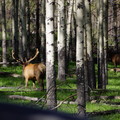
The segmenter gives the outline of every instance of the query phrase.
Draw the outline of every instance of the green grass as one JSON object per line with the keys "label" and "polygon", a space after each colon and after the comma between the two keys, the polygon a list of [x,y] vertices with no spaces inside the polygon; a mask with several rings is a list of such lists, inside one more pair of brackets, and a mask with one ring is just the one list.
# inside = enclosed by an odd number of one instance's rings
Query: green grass
{"label": "green grass", "polygon": [[[28,88],[25,88],[24,85],[24,78],[22,77],[16,77],[18,78],[7,76],[1,76],[0,79],[0,87],[6,87],[8,87],[3,89],[1,88],[0,89],[0,102],[14,103],[17,104],[26,105],[41,106],[41,103],[36,104],[36,102],[31,101],[27,100],[11,99],[10,99],[6,96],[11,95],[19,95],[32,97],[36,97],[40,98],[44,96],[45,99],[46,95],[45,91],[43,92],[34,90],[32,87],[32,81],[29,81],[28,84]],[[76,94],[76,84],[75,67],[75,63],[71,63],[69,66],[69,75],[67,76],[67,80],[64,82],[57,81],[57,89],[58,87],[57,94],[57,99],[62,101],[63,100],[72,95]],[[120,96],[120,82],[119,77],[120,79],[120,73],[116,73],[112,71],[108,71],[108,76],[109,82],[108,80],[107,90],[96,90],[92,91],[91,95],[94,96]],[[98,99],[96,103],[87,103],[86,106],[86,111],[90,113],[93,112],[97,112],[111,110],[120,109],[120,107],[116,105],[117,106],[113,106],[105,103],[109,102],[110,103],[120,103],[120,100],[114,99],[100,100]],[[77,105],[75,104],[63,104],[57,109],[60,111],[66,112],[69,113],[77,113]],[[22,75],[22,66],[9,66],[7,67],[0,67],[0,72],[9,72],[18,74]],[[118,114],[114,114],[110,115],[101,115],[96,117],[92,117],[92,119],[96,119],[99,120],[103,119],[118,120],[120,117],[120,115]],[[73,101],[77,100],[76,99],[76,96],[73,97],[68,99],[68,101],[74,100]],[[109,68],[113,68],[113,65],[111,64],[110,63]],[[38,84],[36,84],[37,88],[39,88]],[[45,83],[46,85],[46,82]]]}

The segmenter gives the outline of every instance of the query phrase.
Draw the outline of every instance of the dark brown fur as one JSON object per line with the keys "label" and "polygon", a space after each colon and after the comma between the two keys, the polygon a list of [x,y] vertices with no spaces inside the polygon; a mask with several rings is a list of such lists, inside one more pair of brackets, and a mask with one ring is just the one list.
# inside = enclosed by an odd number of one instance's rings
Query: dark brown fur
{"label": "dark brown fur", "polygon": [[115,66],[116,67],[118,67],[116,66],[120,64],[120,54],[116,54],[112,56],[112,61]]}

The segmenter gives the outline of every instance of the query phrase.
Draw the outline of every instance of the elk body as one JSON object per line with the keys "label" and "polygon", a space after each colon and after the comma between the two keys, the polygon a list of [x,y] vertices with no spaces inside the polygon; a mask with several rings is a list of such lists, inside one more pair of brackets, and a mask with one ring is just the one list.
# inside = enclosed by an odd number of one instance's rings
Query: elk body
{"label": "elk body", "polygon": [[112,56],[112,61],[115,66],[116,67],[118,67],[116,66],[120,64],[120,54],[116,54]]}
{"label": "elk body", "polygon": [[42,63],[31,64],[30,61],[31,61],[36,58],[39,52],[37,48],[35,56],[33,57],[29,60],[25,62],[22,61],[15,58],[14,56],[14,52],[12,52],[12,55],[15,60],[19,62],[23,65],[23,75],[25,78],[25,87],[29,86],[28,85],[28,80],[32,80],[33,82],[33,86],[35,89],[35,81],[39,81],[38,82],[40,86],[40,90],[44,90],[44,81],[43,81],[45,77],[45,73],[46,69],[45,65]]}

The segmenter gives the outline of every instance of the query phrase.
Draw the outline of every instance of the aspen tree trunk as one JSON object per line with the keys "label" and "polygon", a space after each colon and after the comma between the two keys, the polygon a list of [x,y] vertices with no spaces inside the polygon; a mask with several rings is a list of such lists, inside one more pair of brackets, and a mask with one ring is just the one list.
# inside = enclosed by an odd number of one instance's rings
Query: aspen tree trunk
{"label": "aspen tree trunk", "polygon": [[83,24],[83,20],[84,10],[83,12],[84,1],[82,0],[76,0],[76,67],[77,83],[77,96],[78,112],[79,116],[83,116],[81,117],[85,116],[85,88],[84,73],[84,50],[83,52],[84,46],[84,33]]}
{"label": "aspen tree trunk", "polygon": [[56,105],[56,88],[55,73],[55,67],[54,63],[55,65],[54,54],[54,23],[53,25],[54,21],[54,13],[53,15],[54,9],[54,5],[53,7],[54,3],[53,5],[54,0],[46,0],[46,82],[47,92],[46,90],[47,94],[47,105],[48,109],[51,109],[55,107]]}
{"label": "aspen tree trunk", "polygon": [[30,44],[31,40],[30,37],[31,39],[30,32],[30,0],[27,0],[26,3],[26,24],[27,28],[25,29],[27,29],[27,57],[30,58],[30,47],[28,47],[29,46],[31,46],[31,42]]}
{"label": "aspen tree trunk", "polygon": [[12,10],[12,30],[13,36],[12,41],[13,51],[15,51],[15,56],[18,56],[18,45],[19,47],[18,41],[19,43],[18,38],[18,5],[19,1],[17,0],[12,0],[13,9]]}
{"label": "aspen tree trunk", "polygon": [[117,53],[118,51],[119,45],[118,47],[119,44],[118,43],[117,30],[117,0],[113,0],[112,3],[113,1],[112,7],[113,5],[113,23],[114,37],[115,47],[114,48]]}
{"label": "aspen tree trunk", "polygon": [[[39,0],[36,0],[36,49],[37,47],[40,52],[41,41],[40,40],[40,26],[39,21],[40,23],[40,16],[39,18],[40,14],[40,4]],[[38,58],[38,61],[42,61],[40,59],[40,53],[37,58]]]}
{"label": "aspen tree trunk", "polygon": [[105,77],[104,75],[105,79],[104,77],[106,83],[105,84],[105,85],[108,84],[108,76],[107,67],[108,69],[107,62],[107,57],[108,43],[108,0],[103,0],[104,4],[103,2],[104,6],[104,14],[103,21],[104,19],[103,24],[103,30],[104,34],[103,32],[104,36],[104,56],[105,70]]}
{"label": "aspen tree trunk", "polygon": [[98,64],[99,64],[98,68],[99,70],[98,75],[99,73],[98,82],[98,88],[102,89],[106,89],[106,87],[105,83],[106,85],[105,80],[105,69],[104,56],[104,52],[103,45],[104,47],[103,34],[103,1],[99,0],[99,19],[98,17],[99,23],[99,46],[98,44],[99,48],[98,54],[99,56],[98,57],[99,59]]}
{"label": "aspen tree trunk", "polygon": [[[21,24],[21,39],[22,37],[21,42],[20,55],[21,59],[25,58],[26,54],[25,52],[26,50],[27,34],[26,29],[26,0],[20,0],[20,10]],[[22,55],[22,56],[21,57],[21,55]]]}
{"label": "aspen tree trunk", "polygon": [[86,34],[87,48],[87,55],[88,69],[89,83],[90,86],[88,86],[92,88],[90,89],[95,89],[96,87],[95,72],[95,70],[93,60],[93,55],[92,40],[92,30],[91,15],[91,10],[90,1],[89,0],[85,0],[85,18],[86,24],[85,22],[86,30]]}
{"label": "aspen tree trunk", "polygon": [[41,13],[41,54],[42,52],[41,57],[41,62],[45,63],[46,56],[45,55],[45,51],[46,47],[45,46],[46,42],[45,35],[45,0],[42,0],[42,1],[41,5],[42,3],[41,10],[42,8]]}
{"label": "aspen tree trunk", "polygon": [[58,47],[58,80],[65,81],[66,80],[65,69],[66,65],[65,67],[65,15],[64,4],[64,0],[58,0],[58,39],[57,43]]}
{"label": "aspen tree trunk", "polygon": [[2,57],[3,65],[4,67],[8,66],[6,65],[7,61],[7,52],[6,39],[6,13],[5,4],[5,0],[1,0],[1,4],[2,18]]}
{"label": "aspen tree trunk", "polygon": [[66,28],[67,26],[66,32],[66,36],[67,34],[66,39],[66,57],[67,63],[66,64],[70,63],[69,62],[70,46],[71,36],[71,29],[72,17],[73,3],[75,1],[71,0],[68,0],[68,11],[67,20],[67,24]]}

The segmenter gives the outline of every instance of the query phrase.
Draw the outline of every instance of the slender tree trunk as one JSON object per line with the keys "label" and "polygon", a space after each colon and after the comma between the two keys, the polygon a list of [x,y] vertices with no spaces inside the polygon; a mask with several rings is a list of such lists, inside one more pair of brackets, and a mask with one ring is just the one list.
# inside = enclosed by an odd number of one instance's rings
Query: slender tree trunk
{"label": "slender tree trunk", "polygon": [[[40,23],[40,16],[39,18],[40,14],[40,4],[39,0],[36,0],[36,49],[37,47],[40,52],[41,43],[40,36],[40,26],[39,21]],[[37,58],[38,58],[38,61],[42,61],[40,59],[40,53]]]}
{"label": "slender tree trunk", "polygon": [[30,58],[30,47],[28,47],[29,46],[31,46],[31,40],[30,27],[30,0],[27,0],[26,2],[26,6],[27,10],[26,13],[27,13],[26,17],[27,21],[26,19],[27,24],[26,22],[27,28],[25,29],[27,29],[27,57]]}
{"label": "slender tree trunk", "polygon": [[99,59],[99,64],[98,62],[99,66],[98,70],[99,68],[99,72],[98,75],[99,73],[98,84],[98,88],[102,89],[106,89],[106,87],[105,83],[106,85],[105,80],[105,70],[104,55],[104,51],[103,47],[104,49],[103,45],[104,47],[103,34],[103,1],[99,0],[99,6],[100,4],[99,9],[99,19],[98,17],[99,21],[99,54],[98,52],[99,56],[98,55]]}
{"label": "slender tree trunk", "polygon": [[54,24],[53,26],[54,20],[54,13],[53,15],[54,9],[53,4],[54,0],[46,0],[46,79],[47,95],[47,105],[48,109],[54,108],[56,105],[56,88],[55,73],[55,68],[54,61],[55,63],[54,56]]}
{"label": "slender tree trunk", "polygon": [[58,48],[58,80],[65,81],[66,80],[66,76],[65,73],[66,75],[65,70],[65,15],[64,4],[64,0],[58,0],[58,42],[57,40]]}
{"label": "slender tree trunk", "polygon": [[1,0],[1,4],[2,18],[2,57],[3,65],[4,67],[8,66],[6,65],[7,61],[7,51],[6,38],[6,11],[5,4],[5,0]]}
{"label": "slender tree trunk", "polygon": [[67,26],[66,32],[66,36],[67,34],[66,39],[66,57],[67,63],[66,64],[70,63],[69,62],[70,46],[71,36],[71,30],[72,16],[73,4],[73,0],[68,0],[68,13],[67,20],[67,24],[66,28]]}
{"label": "slender tree trunk", "polygon": [[12,0],[13,9],[12,10],[12,30],[13,36],[12,41],[13,51],[15,51],[15,56],[19,57],[18,56],[18,45],[19,47],[18,42],[19,42],[18,39],[18,5],[19,1],[17,0]]}
{"label": "slender tree trunk", "polygon": [[113,0],[113,23],[114,37],[115,47],[114,48],[117,53],[118,51],[119,45],[118,47],[119,44],[118,43],[117,30],[117,0]]}
{"label": "slender tree trunk", "polygon": [[42,1],[41,5],[42,3],[41,10],[42,8],[41,13],[41,54],[42,52],[41,57],[41,62],[45,63],[46,56],[45,55],[45,51],[46,47],[45,46],[46,42],[45,35],[45,0],[42,0]]}
{"label": "slender tree trunk", "polygon": [[20,56],[22,60],[23,59],[24,59],[26,55],[25,50],[26,52],[27,35],[26,28],[26,0],[20,0],[20,9],[21,7],[20,11],[21,23],[21,37],[22,39],[21,40],[22,48],[19,49],[21,50],[20,53],[22,56]]}
{"label": "slender tree trunk", "polygon": [[76,0],[76,28],[77,26],[76,30],[77,34],[76,32],[76,42],[77,40],[76,45],[76,66],[77,82],[77,98],[78,108],[78,112],[79,116],[83,116],[81,117],[85,116],[85,88],[84,73],[84,50],[83,52],[84,46],[84,36],[83,21],[83,14],[84,16],[83,8],[84,4],[83,0]]}
{"label": "slender tree trunk", "polygon": [[107,62],[107,57],[108,43],[108,0],[104,0],[103,3],[104,1],[104,14],[103,21],[104,19],[103,23],[103,27],[104,37],[104,56],[105,70],[105,81],[106,83],[104,84],[108,84],[108,76],[107,67],[108,69]]}
{"label": "slender tree trunk", "polygon": [[93,60],[93,55],[92,40],[92,30],[91,15],[91,10],[90,1],[86,0],[85,1],[85,13],[86,11],[85,15],[86,23],[85,22],[86,30],[86,37],[87,41],[86,39],[87,43],[87,54],[88,68],[89,83],[89,84],[92,89],[95,89],[96,87],[95,72]]}

